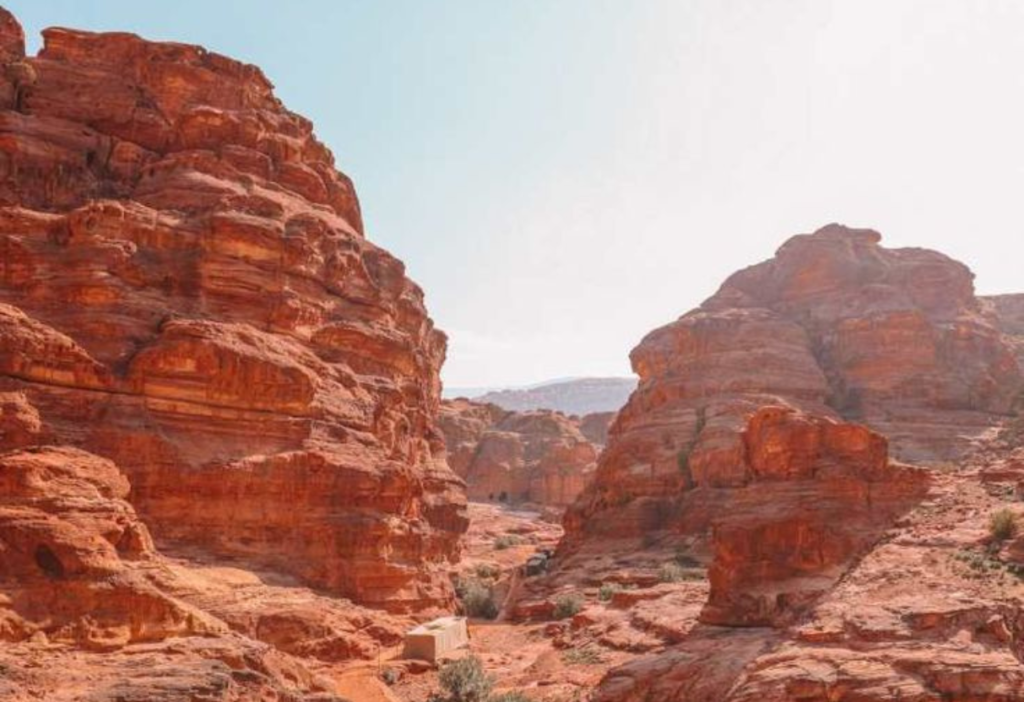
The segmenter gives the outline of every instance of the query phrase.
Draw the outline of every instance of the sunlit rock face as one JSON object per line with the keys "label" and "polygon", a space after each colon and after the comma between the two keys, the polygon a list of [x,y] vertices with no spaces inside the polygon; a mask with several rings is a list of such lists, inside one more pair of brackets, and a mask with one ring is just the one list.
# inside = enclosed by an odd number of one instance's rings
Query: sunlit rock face
{"label": "sunlit rock face", "polygon": [[742,433],[744,468],[750,479],[745,486],[725,491],[720,518],[715,518],[711,538],[710,595],[700,618],[706,623],[733,626],[785,626],[836,583],[854,558],[865,553],[894,521],[924,496],[927,484],[925,471],[889,462],[886,439],[864,426],[808,415],[786,407],[765,406],[755,413]]}
{"label": "sunlit rock face", "polygon": [[[581,432],[581,419],[550,410],[518,412],[506,411],[496,405],[457,399],[442,402],[440,426],[445,436],[451,466],[466,482],[468,497],[474,500],[510,503],[530,503],[560,508],[569,505],[578,497],[593,478],[599,447]],[[611,418],[609,414],[602,423],[600,416],[589,421],[590,430],[599,434]]]}
{"label": "sunlit rock face", "polygon": [[786,241],[773,259],[738,272],[699,308],[648,335],[631,355],[641,383],[612,426],[594,483],[568,511],[562,552],[567,562],[621,538],[642,549],[644,543],[676,543],[708,564],[708,599],[686,624],[689,633],[675,647],[608,671],[594,698],[599,702],[722,700],[728,702],[941,699],[983,702],[1024,699],[1024,669],[1019,660],[1021,592],[1017,578],[1002,576],[1006,556],[990,538],[989,515],[1004,507],[1021,473],[1013,432],[1000,432],[1020,406],[1022,310],[1018,296],[978,299],[968,268],[934,251],[882,248],[878,233],[832,225]]}
{"label": "sunlit rock face", "polygon": [[587,532],[640,533],[672,524],[688,532],[705,530],[712,516],[703,497],[690,497],[696,490],[742,487],[752,480],[740,435],[752,415],[763,405],[782,404],[819,416],[863,423],[888,438],[890,452],[896,459],[918,462],[952,461],[1013,409],[1024,385],[1011,338],[1000,330],[988,308],[974,295],[971,271],[940,253],[919,249],[885,249],[877,232],[830,225],[810,235],[793,236],[770,260],[733,274],[713,297],[678,320],[650,333],[632,353],[632,364],[642,381],[614,424],[593,485],[566,518],[570,541]]}
{"label": "sunlit rock face", "polygon": [[421,290],[406,277],[403,263],[365,239],[353,183],[336,169],[330,151],[314,137],[311,122],[283,107],[260,70],[195,46],[148,42],[128,34],[96,34],[65,29],[47,29],[39,57],[25,57],[20,27],[6,14],[0,30],[0,53],[6,65],[0,85],[0,392],[6,398],[0,420],[5,448],[23,445],[33,425],[59,450],[80,450],[113,461],[131,481],[127,498],[160,547],[194,551],[266,567],[357,602],[403,612],[451,606],[452,594],[446,573],[466,524],[462,483],[448,468],[436,422],[445,340],[426,314]]}

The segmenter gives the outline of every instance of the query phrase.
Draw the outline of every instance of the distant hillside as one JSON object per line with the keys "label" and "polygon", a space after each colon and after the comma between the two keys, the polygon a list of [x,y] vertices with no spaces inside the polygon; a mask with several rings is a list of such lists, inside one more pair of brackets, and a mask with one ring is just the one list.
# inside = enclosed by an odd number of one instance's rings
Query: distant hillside
{"label": "distant hillside", "polygon": [[473,398],[478,401],[492,403],[509,410],[521,411],[536,409],[553,409],[569,414],[581,415],[596,412],[616,411],[625,403],[638,382],[633,378],[580,378],[548,383],[528,388],[492,391]]}

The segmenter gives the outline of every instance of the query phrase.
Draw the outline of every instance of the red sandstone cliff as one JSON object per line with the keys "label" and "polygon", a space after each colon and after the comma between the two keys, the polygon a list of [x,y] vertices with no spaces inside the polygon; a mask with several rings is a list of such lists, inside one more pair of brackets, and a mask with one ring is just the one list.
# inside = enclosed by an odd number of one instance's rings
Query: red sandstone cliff
{"label": "red sandstone cliff", "polygon": [[[573,502],[592,479],[599,449],[581,431],[580,421],[555,411],[539,410],[524,412],[505,411],[495,405],[459,399],[443,401],[439,425],[445,436],[451,466],[466,482],[469,499],[515,503],[526,502],[550,506],[563,507]],[[591,430],[599,432],[600,419],[591,419]]]}
{"label": "red sandstone cliff", "polygon": [[1022,369],[1024,369],[1024,294],[1009,294],[982,298],[983,303],[989,310],[997,325],[1008,337],[1014,349]]}
{"label": "red sandstone cliff", "polygon": [[587,439],[596,445],[603,446],[607,444],[610,427],[616,416],[617,412],[594,412],[580,417],[580,430]]}
{"label": "red sandstone cliff", "polygon": [[[1013,301],[993,305],[974,296],[971,273],[962,265],[930,250],[882,248],[877,233],[834,225],[784,243],[773,259],[735,274],[701,307],[647,336],[631,355],[641,383],[614,423],[593,484],[567,514],[563,559],[570,564],[619,538],[678,542],[708,565],[709,593],[703,607],[664,621],[663,627],[688,632],[662,653],[610,671],[595,698],[603,702],[654,700],[949,700],[981,702],[1024,699],[1024,667],[1016,659],[1024,589],[1000,575],[1013,559],[989,542],[987,522],[1013,488],[984,488],[974,468],[1003,460],[998,453],[977,455],[1012,415],[1024,384],[1015,353]],[[994,572],[998,588],[975,582],[979,572]],[[912,468],[889,457],[920,463]]]}
{"label": "red sandstone cliff", "polygon": [[742,459],[741,431],[754,411],[765,404],[784,404],[821,416],[860,421],[885,435],[896,458],[927,461],[954,459],[1011,410],[1024,384],[1008,338],[999,332],[973,293],[972,276],[965,266],[930,250],[881,248],[878,233],[832,225],[813,234],[794,237],[781,247],[774,258],[733,275],[712,298],[677,321],[649,334],[631,355],[641,385],[617,417],[593,487],[577,504],[567,523],[570,535],[603,528],[638,532],[650,529],[651,503],[660,503],[697,530],[699,506],[679,511],[672,506],[696,488],[726,488],[747,485],[751,476]]}
{"label": "red sandstone cliff", "polygon": [[[21,27],[4,11],[0,26],[0,352],[0,639],[30,646],[15,657],[29,661],[40,638],[107,650],[179,636],[214,636],[209,642],[184,647],[176,681],[214,699],[252,699],[273,689],[277,700],[322,689],[290,654],[331,659],[373,655],[378,642],[395,643],[396,625],[385,615],[311,593],[304,585],[393,612],[426,612],[453,604],[448,572],[467,522],[461,481],[448,468],[436,422],[445,339],[428,318],[420,289],[407,278],[402,263],[364,238],[356,194],[306,120],[282,107],[259,69],[190,45],[148,42],[131,35],[48,29],[39,57],[25,57]],[[29,690],[46,687],[26,669],[7,678]],[[110,657],[110,670],[137,659]],[[192,561],[226,567],[190,570]],[[102,694],[132,696],[115,685]]]}

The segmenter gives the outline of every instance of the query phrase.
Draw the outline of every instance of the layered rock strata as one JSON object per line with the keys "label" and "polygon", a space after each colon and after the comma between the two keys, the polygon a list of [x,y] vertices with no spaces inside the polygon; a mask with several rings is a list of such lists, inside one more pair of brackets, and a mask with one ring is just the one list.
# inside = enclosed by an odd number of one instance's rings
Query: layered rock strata
{"label": "layered rock strata", "polygon": [[863,555],[897,518],[923,497],[927,484],[925,471],[889,462],[886,439],[862,426],[803,414],[789,408],[766,406],[757,411],[742,434],[744,469],[751,478],[746,486],[717,492],[721,516],[713,520],[711,540],[710,594],[700,619],[706,623],[733,626],[784,626],[834,585],[857,556]]}
{"label": "layered rock strata", "polygon": [[1008,294],[982,298],[983,303],[993,316],[996,324],[1007,336],[1017,356],[1019,364],[1024,368],[1024,294]]}
{"label": "layered rock strata", "polygon": [[701,490],[743,487],[751,478],[740,436],[751,415],[764,405],[782,404],[819,416],[861,422],[887,437],[892,455],[901,460],[933,462],[952,461],[1013,410],[1024,383],[1011,343],[973,292],[972,273],[964,266],[938,253],[919,249],[884,249],[876,232],[831,225],[811,235],[795,236],[781,247],[774,258],[733,275],[704,305],[648,335],[630,355],[641,384],[616,419],[593,486],[566,517],[569,542],[588,533],[638,534],[667,526],[693,533],[708,529],[710,516]]}
{"label": "layered rock strata", "polygon": [[601,702],[653,700],[949,700],[981,702],[1024,699],[1024,668],[1017,659],[1022,586],[1007,575],[1016,566],[992,543],[990,518],[1015,489],[979,485],[973,455],[1012,421],[1024,383],[1019,359],[1016,300],[976,298],[969,269],[939,253],[917,249],[884,249],[876,232],[833,226],[789,240],[770,261],[740,271],[699,308],[647,336],[631,355],[641,383],[614,423],[593,484],[566,514],[565,562],[614,538],[676,541],[708,562],[709,596],[699,615],[672,624],[689,632],[674,648],[609,672],[595,698]]}
{"label": "layered rock strata", "polygon": [[519,503],[526,502],[561,508],[573,502],[592,479],[599,448],[582,434],[579,419],[548,410],[510,412],[493,405],[459,399],[443,401],[440,426],[445,436],[451,467],[466,480],[468,497],[474,500]]}
{"label": "layered rock strata", "polygon": [[991,515],[1007,509],[1021,516],[1007,487],[1021,477],[1021,453],[1011,460],[989,458],[979,463],[969,462],[958,473],[933,475],[928,498],[901,520],[823,596],[795,622],[784,628],[706,626],[696,622],[683,643],[609,671],[594,697],[595,702],[687,702],[691,700],[809,702],[831,702],[835,700],[989,702],[1024,701],[1024,666],[1020,659],[1023,596],[1017,541],[993,542],[988,528]]}
{"label": "layered rock strata", "polygon": [[9,450],[0,451],[0,676],[0,696],[13,702],[41,699],[110,701],[129,699],[286,700],[333,700],[331,682],[313,673],[305,659],[328,662],[370,657],[401,639],[401,622],[342,600],[327,598],[298,587],[266,584],[267,574],[164,557],[155,549],[150,533],[127,500],[132,486],[112,461],[73,447],[46,445],[49,436],[37,413],[21,393],[2,393],[0,403],[5,410],[2,439]]}
{"label": "layered rock strata", "polygon": [[[112,459],[131,480],[130,500],[159,543],[169,548],[226,557],[272,569],[341,596],[399,612],[450,606],[452,595],[446,574],[466,525],[461,483],[445,464],[443,440],[435,426],[445,339],[426,314],[421,290],[406,277],[402,263],[364,238],[356,194],[306,120],[282,107],[260,70],[195,46],[148,42],[131,35],[47,29],[39,56],[26,57],[20,27],[5,14],[0,40],[6,65],[0,87],[0,391],[17,394],[34,408],[50,442]],[[4,423],[20,410],[4,406]]]}

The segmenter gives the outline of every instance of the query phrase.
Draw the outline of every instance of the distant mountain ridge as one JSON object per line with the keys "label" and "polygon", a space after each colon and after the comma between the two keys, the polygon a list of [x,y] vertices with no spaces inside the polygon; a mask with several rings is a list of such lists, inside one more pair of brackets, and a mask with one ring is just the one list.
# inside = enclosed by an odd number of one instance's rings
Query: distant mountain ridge
{"label": "distant mountain ridge", "polygon": [[581,415],[596,412],[617,411],[625,402],[637,384],[636,378],[607,377],[603,378],[578,378],[548,382],[529,387],[491,391],[471,397],[475,401],[493,403],[507,410],[522,411],[537,409],[553,409],[569,414]]}

